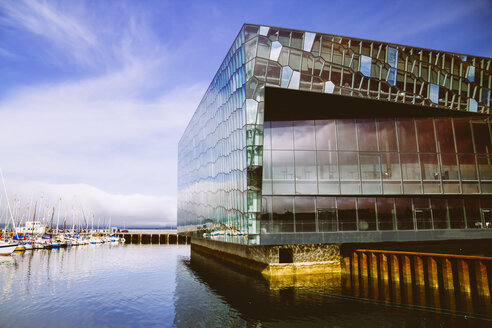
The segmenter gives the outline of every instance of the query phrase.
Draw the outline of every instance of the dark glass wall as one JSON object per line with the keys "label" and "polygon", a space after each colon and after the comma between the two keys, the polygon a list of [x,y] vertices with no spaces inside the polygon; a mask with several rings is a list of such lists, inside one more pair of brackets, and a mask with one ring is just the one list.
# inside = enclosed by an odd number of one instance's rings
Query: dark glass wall
{"label": "dark glass wall", "polygon": [[381,197],[361,196],[355,197],[333,196],[263,196],[264,210],[262,214],[261,229],[262,234],[277,233],[334,232],[355,231],[363,232],[367,231],[412,230],[469,229],[492,229],[492,196],[483,196],[479,198],[470,198],[463,196],[401,197]]}

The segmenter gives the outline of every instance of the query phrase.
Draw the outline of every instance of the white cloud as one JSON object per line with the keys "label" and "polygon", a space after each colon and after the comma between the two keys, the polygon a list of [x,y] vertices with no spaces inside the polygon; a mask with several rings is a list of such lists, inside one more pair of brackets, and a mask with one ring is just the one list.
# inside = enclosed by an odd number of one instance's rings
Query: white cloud
{"label": "white cloud", "polygon": [[114,6],[116,13],[108,13],[108,21],[99,21],[85,11],[83,4],[68,6],[65,2],[25,1],[0,1],[0,26],[16,29],[25,34],[34,34],[51,56],[45,60],[55,62],[66,57],[62,65],[74,63],[80,67],[97,68],[90,77],[45,83],[9,90],[0,102],[0,154],[0,164],[9,182],[9,194],[14,193],[23,199],[29,198],[33,191],[57,194],[77,195],[78,199],[87,199],[87,209],[102,217],[113,213],[113,218],[125,218],[150,222],[176,220],[175,206],[177,163],[177,144],[186,125],[202,97],[206,85],[198,81],[193,85],[175,85],[171,88],[164,88],[172,79],[168,70],[176,53],[169,53],[147,25],[142,13],[127,6]]}
{"label": "white cloud", "polygon": [[[175,224],[176,216],[176,197],[171,197],[137,194],[126,195],[109,193],[89,185],[83,184],[51,184],[40,182],[20,182],[7,180],[7,187],[9,191],[10,206],[16,214],[17,208],[21,208],[21,215],[24,221],[29,212],[29,220],[32,216],[34,205],[37,201],[37,219],[50,221],[52,211],[55,207],[54,224],[60,214],[60,225],[66,217],[67,222],[71,225],[74,215],[76,222],[84,223],[84,218],[91,223],[105,225],[109,224],[110,216],[112,225],[169,225]],[[2,190],[1,202],[2,208],[1,213],[7,213],[7,204]],[[26,207],[30,206],[30,212]],[[94,213],[94,220],[91,218]]]}
{"label": "white cloud", "polygon": [[0,24],[25,30],[47,39],[57,47],[64,49],[66,53],[70,55],[79,62],[86,62],[89,55],[93,55],[99,47],[99,41],[94,33],[75,17],[66,14],[57,9],[56,6],[47,2],[22,0],[16,1],[8,1],[0,2],[0,9],[2,9],[3,15]]}

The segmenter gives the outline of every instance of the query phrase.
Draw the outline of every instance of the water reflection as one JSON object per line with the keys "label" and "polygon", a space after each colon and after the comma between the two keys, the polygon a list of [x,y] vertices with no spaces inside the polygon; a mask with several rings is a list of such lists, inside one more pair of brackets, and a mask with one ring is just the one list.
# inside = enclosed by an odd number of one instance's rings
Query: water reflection
{"label": "water reflection", "polygon": [[[472,316],[464,318],[462,309],[475,304],[472,294],[470,303],[454,294],[454,299],[436,289],[428,289],[418,285],[409,289],[402,283],[406,278],[390,279],[391,269],[379,274],[377,281],[370,275],[357,277],[317,275],[303,277],[266,280],[259,276],[251,275],[194,252],[191,258],[189,246],[169,245],[134,245],[111,247],[104,245],[91,245],[71,249],[43,250],[16,254],[12,257],[0,258],[0,327],[172,327],[357,327],[473,327],[490,326],[491,322]],[[368,268],[375,265],[368,256]]]}
{"label": "water reflection", "polygon": [[487,268],[491,265],[481,257],[465,257],[461,259],[457,256],[444,257],[437,254],[415,253],[420,255],[414,255],[410,253],[377,251],[358,251],[344,258],[344,273],[342,277],[343,294],[368,300],[382,302],[394,306],[400,306],[439,313],[447,313],[462,317],[482,319],[492,324],[492,308],[490,299],[489,278],[487,274]]}
{"label": "water reflection", "polygon": [[[207,327],[233,316],[239,326],[254,326],[259,324],[263,327],[283,326],[296,327],[309,326],[332,327],[352,327],[363,324],[364,327],[441,327],[486,326],[492,323],[489,319],[482,316],[466,316],[457,311],[452,312],[440,309],[440,302],[446,298],[435,290],[425,291],[421,286],[409,287],[403,283],[397,285],[397,280],[360,276],[356,279],[349,276],[309,276],[304,278],[278,279],[267,281],[260,276],[244,272],[202,254],[192,251],[191,261],[185,261],[181,264],[213,293],[228,306],[227,315],[214,305],[203,302],[193,317],[202,319],[200,327]],[[191,326],[186,305],[192,301],[183,297],[187,294],[181,292],[187,288],[187,280],[178,274],[176,284],[176,291],[180,298],[176,305],[176,314],[175,325]],[[450,303],[447,303],[445,309],[449,309]],[[188,295],[191,299],[196,295]],[[407,278],[401,277],[402,282]]]}

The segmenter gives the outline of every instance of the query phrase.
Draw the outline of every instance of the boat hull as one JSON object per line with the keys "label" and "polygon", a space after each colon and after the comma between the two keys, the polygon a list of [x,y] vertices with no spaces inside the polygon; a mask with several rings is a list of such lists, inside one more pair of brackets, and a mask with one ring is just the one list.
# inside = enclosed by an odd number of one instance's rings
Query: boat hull
{"label": "boat hull", "polygon": [[4,245],[0,245],[0,256],[9,256],[14,252],[18,245],[14,244],[6,244]]}

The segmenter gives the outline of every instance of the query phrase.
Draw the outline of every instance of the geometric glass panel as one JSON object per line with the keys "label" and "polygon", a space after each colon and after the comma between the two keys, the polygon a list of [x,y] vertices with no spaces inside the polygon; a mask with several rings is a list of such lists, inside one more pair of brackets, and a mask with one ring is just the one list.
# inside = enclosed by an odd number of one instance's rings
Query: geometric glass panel
{"label": "geometric glass panel", "polygon": [[435,84],[430,84],[430,95],[429,97],[431,101],[437,104],[439,100],[439,86]]}
{"label": "geometric glass panel", "polygon": [[282,67],[282,72],[281,87],[283,88],[287,88],[289,84],[290,80],[293,70],[289,66],[286,66]]}
{"label": "geometric glass panel", "polygon": [[363,75],[371,77],[371,68],[372,58],[364,55],[360,55],[360,70]]}
{"label": "geometric glass panel", "polygon": [[387,62],[392,68],[396,68],[397,66],[398,54],[398,50],[394,48],[390,47],[388,47],[388,55]]}
{"label": "geometric glass panel", "polygon": [[473,66],[469,66],[468,69],[467,79],[471,82],[474,82],[475,72],[475,67]]}
{"label": "geometric glass panel", "polygon": [[309,32],[305,32],[304,42],[303,49],[305,51],[310,52],[312,48],[316,34],[314,33]]}
{"label": "geometric glass panel", "polygon": [[469,107],[469,111],[472,112],[477,112],[478,110],[478,104],[476,100],[471,98],[469,98],[468,107]]}
{"label": "geometric glass panel", "polygon": [[273,42],[272,43],[271,50],[270,54],[269,59],[274,61],[278,61],[282,48],[281,42],[275,41]]}

